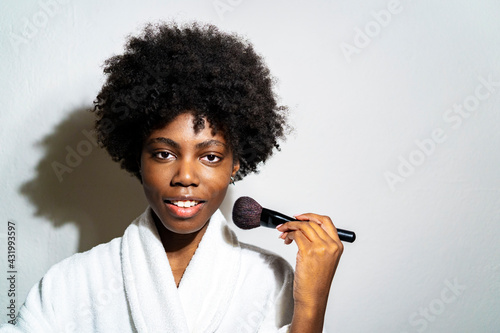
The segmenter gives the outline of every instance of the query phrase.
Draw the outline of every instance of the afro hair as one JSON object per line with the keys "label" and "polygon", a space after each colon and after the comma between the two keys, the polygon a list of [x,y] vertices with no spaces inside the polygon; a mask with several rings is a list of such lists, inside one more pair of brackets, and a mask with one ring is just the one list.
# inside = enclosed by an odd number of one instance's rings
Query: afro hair
{"label": "afro hair", "polygon": [[236,35],[219,31],[215,26],[192,23],[181,26],[175,23],[162,23],[148,24],[140,35],[128,37],[124,53],[110,58],[104,62],[105,82],[94,103],[93,111],[96,115],[96,129],[98,141],[109,153],[113,160],[121,163],[121,167],[141,179],[139,160],[144,139],[153,131],[166,125],[181,113],[190,112],[195,116],[194,129],[198,132],[208,122],[213,133],[221,133],[228,143],[235,159],[241,164],[235,179],[240,180],[249,173],[258,171],[258,166],[269,158],[275,149],[279,150],[279,140],[284,139],[287,107],[277,105],[276,96],[273,91],[274,82],[267,67],[248,41]]}

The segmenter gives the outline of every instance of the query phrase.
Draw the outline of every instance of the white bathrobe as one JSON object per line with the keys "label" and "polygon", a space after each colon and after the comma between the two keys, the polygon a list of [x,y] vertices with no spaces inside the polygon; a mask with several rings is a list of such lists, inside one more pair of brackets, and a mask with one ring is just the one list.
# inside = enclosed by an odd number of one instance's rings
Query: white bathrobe
{"label": "white bathrobe", "polygon": [[53,266],[37,285],[33,287],[19,313],[16,327],[4,325],[0,328],[1,332],[121,332],[157,333],[162,332],[226,332],[230,333],[247,332],[286,332],[293,313],[293,300],[292,296],[293,272],[290,266],[285,260],[261,249],[238,242],[236,236],[228,227],[222,214],[218,210],[212,217],[205,234],[177,287],[149,208],[129,226],[122,237],[98,246],[84,253],[76,254]]}

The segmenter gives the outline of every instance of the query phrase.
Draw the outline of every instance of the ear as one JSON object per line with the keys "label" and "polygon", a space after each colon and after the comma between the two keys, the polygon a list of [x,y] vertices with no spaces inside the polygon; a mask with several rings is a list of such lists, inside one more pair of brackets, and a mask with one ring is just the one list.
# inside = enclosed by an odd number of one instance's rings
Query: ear
{"label": "ear", "polygon": [[143,182],[142,177],[142,160],[140,156],[137,160],[138,170],[138,174],[137,172],[136,176],[139,180],[142,186]]}
{"label": "ear", "polygon": [[233,168],[231,176],[234,177],[235,177],[236,174],[240,168],[240,164],[238,159],[237,161],[233,162]]}

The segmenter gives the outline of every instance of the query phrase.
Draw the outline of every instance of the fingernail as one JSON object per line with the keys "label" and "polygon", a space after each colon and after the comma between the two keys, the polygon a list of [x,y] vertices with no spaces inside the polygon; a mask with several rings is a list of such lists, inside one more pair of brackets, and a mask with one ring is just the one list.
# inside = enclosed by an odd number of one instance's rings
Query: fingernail
{"label": "fingernail", "polygon": [[279,236],[278,238],[282,238],[284,234],[284,232],[282,232]]}
{"label": "fingernail", "polygon": [[276,226],[276,230],[277,229],[283,225],[284,224],[280,224]]}

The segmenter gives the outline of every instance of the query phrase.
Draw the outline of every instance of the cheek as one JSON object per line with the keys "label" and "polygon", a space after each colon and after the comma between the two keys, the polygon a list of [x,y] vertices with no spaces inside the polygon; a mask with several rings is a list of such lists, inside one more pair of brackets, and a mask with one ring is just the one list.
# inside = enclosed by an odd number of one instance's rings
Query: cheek
{"label": "cheek", "polygon": [[230,177],[231,173],[226,170],[222,171],[214,174],[207,175],[207,178],[204,179],[205,186],[214,198],[219,197],[220,200],[223,200],[229,186]]}
{"label": "cheek", "polygon": [[167,170],[163,168],[153,167],[147,163],[143,163],[141,171],[142,183],[144,190],[148,192],[155,192],[156,190],[165,186],[167,174],[166,173]]}
{"label": "cheek", "polygon": [[147,199],[151,202],[156,196],[156,194],[160,192],[160,191],[159,187],[157,183],[151,180],[151,177],[143,177],[143,182],[142,184],[144,193]]}
{"label": "cheek", "polygon": [[208,168],[201,170],[204,180],[213,187],[220,188],[229,186],[230,179],[232,172],[232,164],[228,164],[222,165],[216,168]]}

